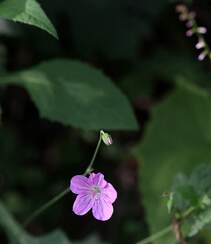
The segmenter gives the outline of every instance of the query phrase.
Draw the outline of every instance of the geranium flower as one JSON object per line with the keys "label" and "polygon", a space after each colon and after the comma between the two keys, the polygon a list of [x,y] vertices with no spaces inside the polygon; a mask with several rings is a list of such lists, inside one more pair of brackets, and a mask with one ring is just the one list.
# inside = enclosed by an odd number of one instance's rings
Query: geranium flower
{"label": "geranium flower", "polygon": [[89,177],[82,175],[77,175],[72,178],[70,182],[70,189],[73,193],[78,194],[75,201],[73,205],[73,212],[78,215],[85,215],[91,208],[94,217],[98,220],[105,221],[110,219],[113,213],[113,208],[112,204],[117,199],[117,193],[113,186],[104,179],[104,175],[100,173],[94,174],[96,173],[91,173]]}

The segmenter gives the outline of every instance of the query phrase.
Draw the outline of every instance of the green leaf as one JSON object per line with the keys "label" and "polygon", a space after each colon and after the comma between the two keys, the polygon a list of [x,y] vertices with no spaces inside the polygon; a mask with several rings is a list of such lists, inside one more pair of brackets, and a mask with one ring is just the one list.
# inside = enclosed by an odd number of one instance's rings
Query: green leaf
{"label": "green leaf", "polygon": [[3,0],[1,1],[0,2],[0,17],[3,18],[35,26],[44,30],[55,37],[55,38],[59,38],[58,37],[57,33],[54,27],[36,0]]}
{"label": "green leaf", "polygon": [[0,78],[0,84],[16,84],[22,86],[28,91],[39,110],[41,117],[47,118],[53,121],[61,122],[66,125],[71,125],[77,128],[87,129],[93,129],[97,130],[102,129],[124,129],[133,130],[138,128],[132,109],[125,95],[101,72],[90,66],[76,61],[62,60],[54,60],[43,63],[32,69],[17,73],[13,75],[5,76]]}
{"label": "green leaf", "polygon": [[0,221],[0,225],[5,231],[6,232],[11,244],[50,244],[48,243],[56,244],[60,243],[61,244],[69,244],[71,243],[68,239],[64,233],[58,230],[54,231],[53,232],[42,237],[33,237],[26,233],[24,229],[16,222],[8,211],[7,211],[2,202],[0,202],[0,217],[1,215]]}
{"label": "green leaf", "polygon": [[180,211],[181,212],[185,211],[186,209],[191,207],[203,209],[211,205],[211,198],[210,200],[211,194],[211,165],[206,164],[202,164],[194,169],[190,177],[180,174],[176,176],[174,181],[173,188],[172,190],[175,192],[175,196],[174,205],[175,209]]}
{"label": "green leaf", "polygon": [[191,237],[195,235],[201,230],[208,224],[211,223],[211,209],[208,209],[204,211],[198,215],[193,218],[189,234],[188,236]]}
{"label": "green leaf", "polygon": [[175,193],[174,205],[174,209],[175,211],[184,212],[189,208],[193,207],[191,206],[198,207],[199,203],[199,199],[200,197],[197,193],[194,188],[190,183],[189,179],[184,175],[182,174],[180,174],[175,177],[175,178],[173,186],[173,189],[172,189]]}
{"label": "green leaf", "polygon": [[199,162],[206,162],[211,156],[210,144],[211,134],[211,100],[210,95],[203,90],[193,85],[185,84],[181,82],[177,86],[175,90],[161,103],[153,109],[150,122],[146,131],[143,143],[136,148],[136,153],[141,162],[144,162],[141,168],[141,187],[144,197],[144,203],[147,213],[148,222],[153,233],[164,227],[170,223],[170,217],[167,215],[165,205],[162,200],[161,195],[163,192],[171,190],[171,183],[176,174],[180,172],[188,172]]}
{"label": "green leaf", "polygon": [[193,171],[190,177],[183,176],[179,175],[174,182],[174,188],[175,196],[174,207],[176,212],[186,212],[190,209],[194,209],[194,211],[185,223],[186,233],[187,236],[191,237],[195,235],[207,225],[211,222],[211,208],[210,210],[211,200],[210,198],[211,194],[211,165],[204,164],[197,167]]}

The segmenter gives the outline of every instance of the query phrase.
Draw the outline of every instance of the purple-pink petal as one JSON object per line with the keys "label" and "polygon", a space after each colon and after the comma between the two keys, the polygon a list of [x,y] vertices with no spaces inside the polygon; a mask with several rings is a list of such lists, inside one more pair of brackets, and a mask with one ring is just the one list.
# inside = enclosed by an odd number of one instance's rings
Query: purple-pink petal
{"label": "purple-pink petal", "polygon": [[91,173],[89,177],[90,182],[95,185],[102,187],[105,187],[107,183],[104,179],[104,175],[100,173],[94,174],[96,173]]}
{"label": "purple-pink petal", "polygon": [[89,194],[79,194],[76,198],[76,199],[73,205],[73,212],[78,215],[84,215],[93,207],[94,201],[90,196]]}
{"label": "purple-pink petal", "polygon": [[100,199],[95,200],[94,204],[92,208],[92,212],[94,217],[98,220],[105,221],[111,218],[111,217],[113,213],[113,207],[111,203],[107,202],[102,198],[98,198]]}
{"label": "purple-pink petal", "polygon": [[116,200],[117,196],[117,192],[116,191],[112,185],[113,184],[107,183],[106,187],[103,189],[102,196],[100,197],[104,198],[105,201],[108,202],[112,203]]}
{"label": "purple-pink petal", "polygon": [[72,178],[70,182],[70,189],[73,193],[78,194],[88,193],[90,186],[88,179],[88,178],[82,175],[77,175],[73,177]]}
{"label": "purple-pink petal", "polygon": [[84,175],[78,175],[73,177],[70,182],[70,189],[73,193],[78,194],[73,205],[73,212],[78,215],[83,215],[87,213],[91,208],[94,217],[98,220],[105,221],[111,218],[113,212],[113,208],[112,203],[117,199],[117,193],[113,186],[104,179],[104,175],[100,173],[94,174],[96,173],[91,173],[89,177],[85,177]]}

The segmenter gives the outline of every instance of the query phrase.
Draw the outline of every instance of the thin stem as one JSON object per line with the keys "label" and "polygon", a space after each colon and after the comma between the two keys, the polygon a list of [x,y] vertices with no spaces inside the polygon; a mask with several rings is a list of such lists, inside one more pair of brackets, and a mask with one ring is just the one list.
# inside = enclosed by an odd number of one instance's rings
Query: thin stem
{"label": "thin stem", "polygon": [[192,215],[192,214],[196,209],[196,207],[191,207],[185,211],[182,215],[181,219],[184,220],[188,218],[188,217]]}
{"label": "thin stem", "polygon": [[24,226],[26,226],[39,215],[45,211],[47,209],[58,201],[62,198],[68,193],[69,193],[69,188],[66,189],[55,197],[49,201],[45,204],[43,205],[29,216],[29,218],[24,222]]}
{"label": "thin stem", "polygon": [[[24,223],[24,226],[26,226],[31,222],[37,217],[50,207],[60,200],[62,198],[70,192],[69,187],[62,192],[57,195],[49,201],[43,205],[38,209],[30,215]],[[100,146],[102,139],[102,131],[100,131],[100,134],[98,142],[95,150],[91,160],[87,168],[84,173],[84,175],[90,174],[89,173],[92,171],[92,167],[95,160],[100,147]]]}
{"label": "thin stem", "polygon": [[152,235],[137,243],[138,244],[147,244],[152,242],[164,236],[170,232],[171,230],[172,232],[172,226],[170,226],[172,225],[168,226],[160,231]]}
{"label": "thin stem", "polygon": [[89,174],[92,170],[92,167],[95,160],[101,144],[102,140],[102,134],[100,130],[100,134],[98,142],[95,150],[89,165],[88,166],[84,173],[84,175],[85,175]]}
{"label": "thin stem", "polygon": [[[172,226],[170,224],[169,226],[158,232],[137,243],[138,244],[147,244],[152,242],[162,237],[167,234],[172,230]],[[180,218],[182,219],[180,220],[184,220],[187,219],[190,215],[191,217],[192,213],[197,209],[195,207],[191,207],[186,211],[184,212]]]}

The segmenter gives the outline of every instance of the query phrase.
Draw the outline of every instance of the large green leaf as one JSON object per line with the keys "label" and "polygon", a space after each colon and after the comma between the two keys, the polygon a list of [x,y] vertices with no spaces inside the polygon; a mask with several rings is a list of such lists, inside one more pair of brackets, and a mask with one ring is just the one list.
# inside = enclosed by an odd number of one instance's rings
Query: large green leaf
{"label": "large green leaf", "polygon": [[191,209],[194,210],[190,216],[189,216],[185,222],[185,235],[191,237],[195,235],[206,226],[211,222],[211,208],[210,210],[211,202],[211,164],[203,164],[193,170],[192,174],[188,178],[185,174],[180,174],[175,178],[172,190],[173,190],[174,194],[173,205],[173,212],[182,213],[187,212]]}
{"label": "large green leaf", "polygon": [[127,130],[137,129],[137,123],[130,105],[124,94],[101,72],[90,66],[76,61],[62,60],[55,60],[43,63],[32,69],[6,76],[0,78],[0,84],[16,84],[22,86],[27,89],[38,108],[42,117],[68,125],[84,129],[129,129]]}
{"label": "large green leaf", "polygon": [[42,237],[33,237],[26,233],[21,227],[13,218],[9,212],[7,211],[2,202],[0,202],[0,225],[5,231],[6,232],[11,244],[50,244],[48,243],[57,244],[69,244],[71,243],[68,239],[64,233],[58,230],[55,231]]}
{"label": "large green leaf", "polygon": [[204,211],[195,217],[191,226],[190,233],[189,231],[189,236],[191,237],[195,235],[200,231],[206,226],[211,223],[211,209],[208,209]]}
{"label": "large green leaf", "polygon": [[[167,213],[166,207],[164,201],[161,196],[164,191],[169,191],[172,180],[177,172],[188,172],[199,162],[205,162],[211,158],[210,142],[211,136],[211,99],[209,94],[195,86],[186,84],[178,84],[176,89],[160,104],[153,109],[151,117],[151,121],[148,126],[143,142],[136,150],[137,155],[142,163],[141,168],[141,188],[144,198],[144,204],[146,208],[148,221],[152,232],[158,231],[170,223],[170,218]],[[159,243],[166,243],[162,241]]]}
{"label": "large green leaf", "polygon": [[36,0],[1,0],[0,3],[0,17],[3,18],[10,20],[17,21],[15,22],[20,22],[38,27],[46,31],[55,37],[58,38],[57,33],[54,27]]}

